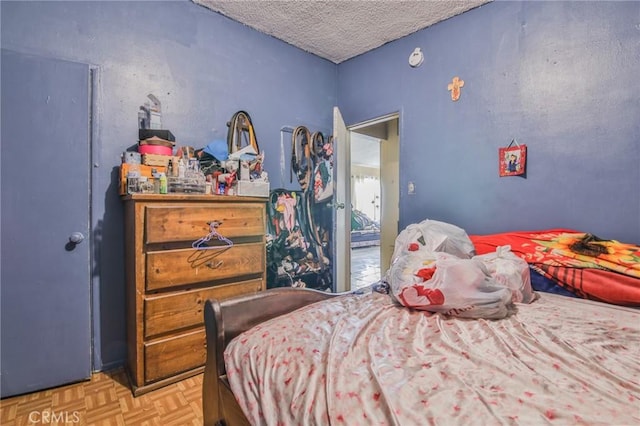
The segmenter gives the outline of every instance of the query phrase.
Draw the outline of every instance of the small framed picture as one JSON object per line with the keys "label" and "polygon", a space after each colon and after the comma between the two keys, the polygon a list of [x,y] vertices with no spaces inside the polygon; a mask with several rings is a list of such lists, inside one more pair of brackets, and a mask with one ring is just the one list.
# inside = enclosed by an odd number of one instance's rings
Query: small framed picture
{"label": "small framed picture", "polygon": [[506,147],[499,148],[499,173],[500,177],[509,176],[519,176],[525,174],[526,166],[526,145],[520,145],[514,140]]}

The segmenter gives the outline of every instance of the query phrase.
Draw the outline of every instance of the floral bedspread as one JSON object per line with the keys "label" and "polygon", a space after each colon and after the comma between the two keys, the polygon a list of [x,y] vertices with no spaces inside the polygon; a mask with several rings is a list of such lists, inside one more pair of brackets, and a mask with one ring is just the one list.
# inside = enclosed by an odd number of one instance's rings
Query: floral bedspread
{"label": "floral bedspread", "polygon": [[490,253],[500,246],[510,245],[512,251],[530,264],[540,273],[581,297],[622,305],[640,306],[640,246],[612,240],[603,240],[591,234],[564,229],[555,229],[533,232],[526,231],[484,235],[474,235],[470,236],[478,254]]}
{"label": "floral bedspread", "polygon": [[519,255],[529,263],[582,268],[594,268],[608,270],[622,274],[640,278],[640,246],[633,244],[624,243],[614,240],[603,240],[591,234],[568,230],[559,229],[533,232],[516,232],[470,237],[479,254],[494,251],[498,245],[510,245],[512,250]]}
{"label": "floral bedspread", "polygon": [[232,341],[224,354],[230,385],[248,419],[255,425],[483,425],[597,424],[618,425],[640,424],[640,311],[600,303],[548,294],[531,304],[518,304],[516,314],[499,321],[452,318],[396,306],[387,295],[373,293],[332,298],[262,324],[242,334]]}

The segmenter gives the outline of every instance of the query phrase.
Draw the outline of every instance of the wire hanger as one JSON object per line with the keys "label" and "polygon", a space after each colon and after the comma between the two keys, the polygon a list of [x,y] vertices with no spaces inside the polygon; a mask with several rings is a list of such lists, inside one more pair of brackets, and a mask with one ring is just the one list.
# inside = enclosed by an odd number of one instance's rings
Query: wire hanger
{"label": "wire hanger", "polygon": [[[233,246],[233,242],[219,233],[217,229],[222,223],[218,221],[211,221],[213,222],[208,222],[210,231],[207,235],[197,240],[192,243],[192,247],[197,250],[204,250],[227,249],[232,246]],[[225,245],[214,245],[212,246],[207,244],[213,239],[221,241],[225,243]]]}
{"label": "wire hanger", "polygon": [[[220,234],[216,229],[223,223],[218,221],[214,221],[212,222],[208,222],[210,229],[209,234],[193,242],[191,246],[195,249],[187,260],[193,268],[197,268],[201,266],[206,266],[212,269],[217,269],[223,266],[224,260],[219,258],[225,251],[230,249],[233,245],[233,242]],[[218,240],[224,242],[224,245],[207,245],[212,240]]]}

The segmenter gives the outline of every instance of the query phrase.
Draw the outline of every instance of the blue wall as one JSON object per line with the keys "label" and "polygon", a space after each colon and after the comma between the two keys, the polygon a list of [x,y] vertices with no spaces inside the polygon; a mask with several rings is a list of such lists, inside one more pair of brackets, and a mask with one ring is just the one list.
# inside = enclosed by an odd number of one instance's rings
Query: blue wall
{"label": "blue wall", "polygon": [[[109,367],[123,362],[126,353],[122,215],[116,176],[121,152],[137,142],[137,108],[151,92],[163,102],[165,126],[173,131],[179,143],[199,147],[226,134],[225,124],[236,110],[245,109],[252,115],[273,187],[288,186],[288,166],[280,170],[280,127],[302,125],[331,134],[333,105],[338,104],[348,125],[393,112],[401,112],[401,227],[428,217],[458,224],[473,233],[553,227],[571,227],[630,242],[640,241],[640,2],[493,2],[336,66],[186,1],[136,2],[0,2],[2,48],[96,65],[98,78],[94,130],[92,200],[95,254],[94,297],[95,368]],[[497,150],[515,137],[529,147],[527,178],[498,178]],[[466,81],[459,102],[452,102],[446,86],[456,74]],[[411,70],[406,60],[415,47],[421,47],[426,57],[423,66]],[[416,182],[416,195],[406,195],[407,182]],[[285,160],[290,150],[285,142]]]}
{"label": "blue wall", "polygon": [[[226,137],[226,123],[237,110],[246,110],[251,115],[261,149],[266,151],[265,167],[270,176],[273,187],[285,186],[294,189],[299,187],[289,184],[288,169],[280,173],[280,128],[301,125],[330,134],[332,127],[332,109],[336,102],[336,65],[244,26],[187,1],[67,2],[1,2],[1,34],[2,48],[96,65],[98,75],[93,162],[98,166],[93,169],[92,198],[95,256],[95,270],[93,279],[94,309],[95,369],[105,368],[122,363],[126,355],[125,309],[122,208],[117,189],[117,176],[121,152],[137,143],[137,111],[150,92],[159,97],[163,106],[163,125],[174,133],[179,144],[203,147],[213,139]],[[290,143],[285,143],[285,158],[289,159]]]}
{"label": "blue wall", "polygon": [[[338,65],[338,102],[347,125],[400,111],[400,166],[401,170],[400,227],[428,218],[453,222],[471,233],[489,233],[519,229],[527,230],[555,227],[565,227],[591,232],[601,236],[640,244],[640,2],[493,2]],[[514,139],[528,146],[527,177],[498,177],[497,150]],[[455,75],[466,81],[459,102],[452,102],[447,86]],[[421,47],[426,59],[420,68],[411,69],[406,60],[415,47]],[[407,182],[415,181],[416,195],[407,195]]]}

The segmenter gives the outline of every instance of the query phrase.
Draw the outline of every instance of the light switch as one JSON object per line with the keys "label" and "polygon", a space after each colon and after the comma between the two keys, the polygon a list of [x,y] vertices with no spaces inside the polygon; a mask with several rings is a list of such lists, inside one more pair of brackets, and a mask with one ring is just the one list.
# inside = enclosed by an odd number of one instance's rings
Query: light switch
{"label": "light switch", "polygon": [[408,195],[412,195],[415,194],[415,186],[414,182],[410,181],[409,183],[408,181]]}

